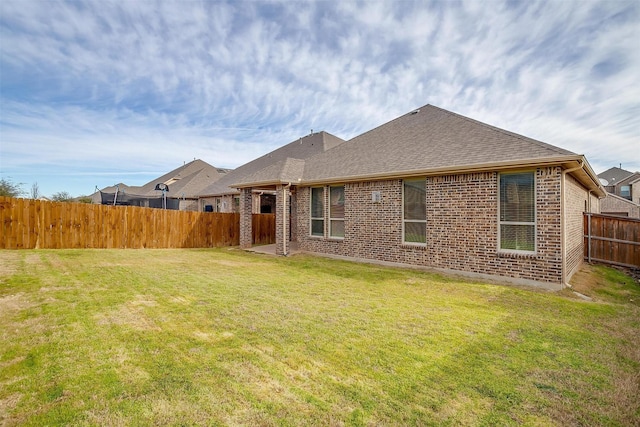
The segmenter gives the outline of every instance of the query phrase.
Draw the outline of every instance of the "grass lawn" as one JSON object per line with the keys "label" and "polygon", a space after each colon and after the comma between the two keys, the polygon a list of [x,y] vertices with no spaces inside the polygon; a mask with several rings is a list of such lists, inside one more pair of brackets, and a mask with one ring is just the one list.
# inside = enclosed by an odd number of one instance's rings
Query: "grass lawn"
{"label": "grass lawn", "polygon": [[575,289],[594,298],[593,302],[581,300],[570,291],[548,292],[478,283],[421,272],[350,263],[303,255],[277,258],[230,249],[205,250],[80,250],[0,251],[0,425],[539,425],[638,425],[640,418],[640,287],[631,277],[605,267],[587,267],[574,277]]}

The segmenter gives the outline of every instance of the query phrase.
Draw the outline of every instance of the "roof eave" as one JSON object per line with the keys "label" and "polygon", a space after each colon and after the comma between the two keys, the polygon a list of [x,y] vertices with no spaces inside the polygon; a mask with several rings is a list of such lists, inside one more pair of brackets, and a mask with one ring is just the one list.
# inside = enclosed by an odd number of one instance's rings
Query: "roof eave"
{"label": "roof eave", "polygon": [[252,188],[256,189],[263,188],[267,189],[279,185],[288,185],[296,183],[297,184],[301,184],[299,179],[297,183],[293,181],[277,180],[267,180],[269,181],[252,182],[231,184],[230,187],[238,189],[245,188]]}
{"label": "roof eave", "polygon": [[568,155],[566,156],[557,156],[545,158],[529,159],[514,161],[506,161],[435,168],[373,174],[344,176],[321,179],[303,179],[296,181],[273,180],[258,182],[237,183],[229,186],[235,188],[267,188],[279,185],[286,185],[290,184],[310,186],[339,183],[392,179],[400,179],[423,176],[436,176],[446,174],[455,174],[522,169],[537,167],[562,166],[565,170],[581,166],[579,170],[573,172],[581,183],[599,197],[605,197],[606,193],[597,176],[583,155]]}
{"label": "roof eave", "polygon": [[343,182],[350,182],[368,180],[376,180],[417,177],[420,176],[436,176],[446,174],[453,174],[477,172],[498,171],[512,169],[521,169],[534,167],[570,164],[572,162],[577,162],[584,156],[576,155],[569,156],[558,156],[547,158],[543,158],[512,161],[513,160],[505,161],[475,164],[411,170],[362,175],[355,175],[316,180],[302,180],[301,184],[308,185],[319,185],[328,183]]}

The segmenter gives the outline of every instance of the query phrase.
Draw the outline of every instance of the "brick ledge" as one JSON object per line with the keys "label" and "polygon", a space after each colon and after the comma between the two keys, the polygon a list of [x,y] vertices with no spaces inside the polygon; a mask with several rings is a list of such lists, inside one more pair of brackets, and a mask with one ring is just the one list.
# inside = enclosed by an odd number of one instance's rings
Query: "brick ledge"
{"label": "brick ledge", "polygon": [[496,256],[499,258],[525,259],[534,259],[538,260],[543,258],[541,256],[535,253],[530,254],[520,253],[498,252],[497,251]]}

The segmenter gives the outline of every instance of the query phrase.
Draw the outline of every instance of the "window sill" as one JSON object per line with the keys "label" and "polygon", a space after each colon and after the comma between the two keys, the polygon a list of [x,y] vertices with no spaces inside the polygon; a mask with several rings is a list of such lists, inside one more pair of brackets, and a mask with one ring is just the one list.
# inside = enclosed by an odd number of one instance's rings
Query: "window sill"
{"label": "window sill", "polygon": [[423,251],[427,249],[427,245],[425,244],[415,244],[403,243],[399,246],[403,249],[418,250],[423,250]]}
{"label": "window sill", "polygon": [[344,241],[344,237],[330,237],[332,236],[326,238],[327,241],[333,241],[340,242]]}
{"label": "window sill", "polygon": [[500,258],[523,259],[541,259],[541,257],[535,252],[507,252],[499,251],[495,254]]}

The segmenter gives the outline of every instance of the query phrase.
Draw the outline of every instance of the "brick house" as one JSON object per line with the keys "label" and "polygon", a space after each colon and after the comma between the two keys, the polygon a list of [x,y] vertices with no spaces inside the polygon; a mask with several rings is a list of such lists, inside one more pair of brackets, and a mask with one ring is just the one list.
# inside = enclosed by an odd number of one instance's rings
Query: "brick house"
{"label": "brick house", "polygon": [[304,251],[354,259],[410,265],[485,279],[557,289],[562,288],[583,261],[583,212],[599,212],[599,199],[606,194],[584,156],[458,115],[428,104],[308,159],[286,159],[245,177],[233,185],[240,190],[241,246],[251,246],[251,192],[270,189],[276,193],[276,253],[287,255],[291,241]]}
{"label": "brick house", "polygon": [[607,192],[607,196],[601,201],[601,213],[620,216],[626,216],[634,218],[640,218],[640,172],[631,172],[617,167],[613,167],[597,175]]}

